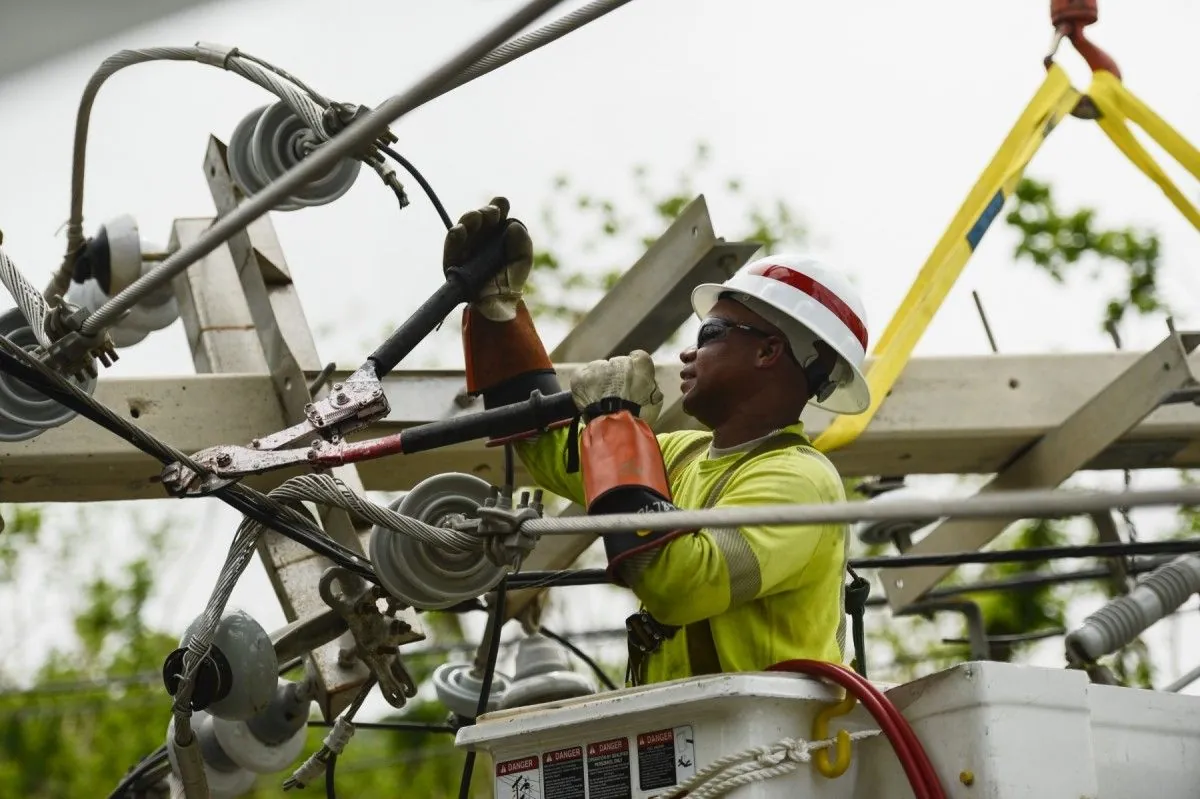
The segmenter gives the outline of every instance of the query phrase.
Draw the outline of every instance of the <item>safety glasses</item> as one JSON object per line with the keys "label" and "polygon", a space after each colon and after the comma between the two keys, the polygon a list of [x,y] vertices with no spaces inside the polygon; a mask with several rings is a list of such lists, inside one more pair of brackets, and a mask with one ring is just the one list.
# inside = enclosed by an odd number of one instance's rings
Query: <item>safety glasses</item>
{"label": "safety glasses", "polygon": [[698,350],[707,344],[722,338],[732,329],[742,330],[765,338],[776,334],[759,329],[749,325],[732,321],[717,317],[709,317],[704,319],[698,331],[696,345]]}

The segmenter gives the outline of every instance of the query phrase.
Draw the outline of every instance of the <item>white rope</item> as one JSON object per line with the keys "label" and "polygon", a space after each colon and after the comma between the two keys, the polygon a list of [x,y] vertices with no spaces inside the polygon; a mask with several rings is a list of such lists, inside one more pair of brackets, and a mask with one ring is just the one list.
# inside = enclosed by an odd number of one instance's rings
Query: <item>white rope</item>
{"label": "white rope", "polygon": [[[803,764],[811,762],[813,752],[836,746],[836,739],[813,741],[785,737],[773,744],[748,748],[740,752],[720,758],[707,766],[685,782],[659,795],[659,799],[678,799],[685,796],[689,799],[710,799],[722,796],[737,788],[790,773]],[[881,734],[879,729],[849,733],[850,741],[855,742]]]}

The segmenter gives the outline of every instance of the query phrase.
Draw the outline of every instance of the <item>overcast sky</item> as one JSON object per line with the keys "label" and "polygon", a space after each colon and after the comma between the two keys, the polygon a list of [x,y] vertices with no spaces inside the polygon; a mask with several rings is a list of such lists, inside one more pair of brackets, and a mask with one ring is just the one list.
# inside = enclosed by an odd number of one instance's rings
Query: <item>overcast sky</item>
{"label": "overcast sky", "polygon": [[[856,276],[876,338],[974,181],[1043,79],[1042,57],[1051,38],[1046,0],[817,3],[758,0],[638,0],[571,36],[425,106],[394,125],[401,151],[426,173],[453,216],[503,193],[539,236],[536,216],[556,175],[567,172],[580,187],[632,203],[632,165],[645,164],[664,188],[689,161],[695,141],[709,143],[715,166],[699,177],[719,236],[741,232],[743,200],[727,192],[724,177],[738,177],[754,198],[782,198],[802,213],[822,252]],[[392,3],[236,0],[212,4],[94,45],[0,84],[0,105],[4,110],[0,210],[5,250],[40,287],[61,259],[69,201],[71,139],[79,93],[101,59],[122,48],[218,41],[271,60],[336,99],[374,105],[415,81],[518,4],[505,0],[450,0]],[[166,243],[173,219],[214,213],[200,167],[208,134],[226,139],[243,115],[274,98],[238,77],[204,65],[170,63],[131,67],[105,84],[91,118],[85,212],[86,232],[120,212],[136,215],[144,237]],[[405,178],[413,204],[402,212],[374,175],[365,171],[353,190],[332,206],[272,215],[324,359],[357,364],[383,331],[403,318],[439,284],[442,227],[415,184]],[[1003,353],[1109,350],[1099,323],[1104,300],[1123,285],[1119,272],[1093,280],[1085,266],[1065,290],[1011,258],[1014,237],[999,224],[988,234],[918,348],[918,355],[985,354],[989,348],[969,292],[979,290]],[[1182,328],[1196,323],[1200,278],[1192,267],[1198,233],[1092,123],[1069,119],[1053,133],[1026,174],[1053,183],[1061,207],[1093,206],[1104,224],[1154,227],[1163,236],[1166,270],[1160,281]],[[1117,58],[1129,88],[1186,136],[1200,137],[1200,99],[1186,59],[1200,25],[1200,5],[1182,1],[1106,2],[1091,36]],[[193,514],[206,531],[168,571],[189,590],[155,607],[156,620],[179,630],[200,611],[237,518],[225,509],[208,507]],[[192,365],[179,325],[123,353],[112,376],[190,373]],[[5,666],[34,664],[70,616],[63,594],[12,596],[19,618],[38,620],[31,644]],[[257,565],[234,596],[270,629],[284,619]],[[625,612],[583,613],[585,603],[560,595],[572,626],[620,626]],[[115,520],[95,532],[98,547],[135,552],[127,524]],[[1123,329],[1127,347],[1145,349],[1167,332],[1159,318]],[[1067,44],[1060,53],[1078,88],[1086,88],[1088,73]],[[413,359],[461,365],[461,353],[425,347]],[[1172,160],[1159,158],[1191,198],[1196,186]],[[58,579],[35,569],[21,579],[28,581]],[[600,267],[574,247],[575,264]]]}

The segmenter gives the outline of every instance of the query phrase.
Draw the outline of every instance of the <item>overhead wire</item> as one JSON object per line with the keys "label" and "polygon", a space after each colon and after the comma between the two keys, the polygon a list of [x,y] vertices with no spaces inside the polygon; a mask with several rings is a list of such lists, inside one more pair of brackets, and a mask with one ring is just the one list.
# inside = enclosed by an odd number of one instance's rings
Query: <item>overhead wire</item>
{"label": "overhead wire", "polygon": [[165,743],[155,750],[132,768],[121,780],[109,795],[107,799],[122,799],[126,793],[144,781],[153,782],[150,778],[156,770],[161,770],[164,764],[169,767],[169,759]]}
{"label": "overhead wire", "polygon": [[[1122,555],[1159,556],[1185,554],[1200,551],[1200,539],[1161,540],[1103,544],[1087,544],[994,551],[970,551],[932,555],[900,555],[850,559],[848,563],[853,568],[886,570],[927,566],[946,566],[1034,562],[1048,560],[1106,558]],[[1050,575],[1024,575],[993,582],[931,589],[929,596],[942,598],[965,593],[1030,588],[1058,582],[1065,583],[1107,578],[1112,574],[1107,566],[1091,569]],[[609,584],[611,580],[604,569],[570,569],[544,571],[534,570],[510,574],[508,580],[511,590],[555,587]],[[1149,572],[1167,561],[1155,557],[1136,564],[1131,571],[1137,573]],[[879,600],[868,600],[868,605],[876,604]]]}
{"label": "overhead wire", "polygon": [[410,174],[418,184],[431,202],[446,228],[452,227],[453,223],[443,204],[430,184],[411,162],[391,147],[386,145],[379,148],[383,153],[396,162]]}
{"label": "overhead wire", "polygon": [[[82,416],[100,425],[165,465],[177,461],[200,473],[204,472],[190,457],[159,440],[139,427],[128,422],[20,347],[0,335],[0,370],[7,372]],[[329,537],[306,516],[238,482],[220,489],[212,495],[244,514],[378,585],[378,579],[367,560]]]}
{"label": "overhead wire", "polygon": [[610,690],[618,690],[617,685],[599,665],[596,661],[584,652],[567,638],[543,626],[539,626],[538,631],[542,634],[558,643],[567,649],[587,665],[604,686]]}
{"label": "overhead wire", "polygon": [[955,518],[984,519],[1058,518],[1087,514],[1116,507],[1189,506],[1200,504],[1200,486],[1183,486],[1174,488],[1121,491],[1020,490],[1000,491],[958,499],[897,499],[886,503],[863,501],[817,504],[773,504],[757,506],[580,516],[563,516],[535,519],[523,523],[521,530],[532,535],[573,535],[583,533],[607,535],[641,531],[660,532],[765,524],[811,525],[865,521]]}
{"label": "overhead wire", "polygon": [[632,0],[593,0],[574,11],[570,12],[538,29],[501,45],[462,71],[458,77],[430,99],[455,89],[552,42],[626,4]]}
{"label": "overhead wire", "polygon": [[138,279],[122,292],[120,304],[113,297],[82,322],[80,333],[87,337],[117,321],[125,304],[138,302],[271,210],[293,192],[321,175],[344,157],[351,156],[387,130],[388,125],[447,90],[447,85],[463,71],[563,0],[530,0],[404,91],[389,98],[357,119],[289,170],[250,196],[229,213],[219,218],[198,237],[174,252],[152,270]]}
{"label": "overhead wire", "polygon": [[84,88],[76,114],[72,159],[71,208],[67,226],[67,240],[66,257],[43,294],[46,300],[54,301],[66,291],[72,274],[75,255],[84,245],[83,224],[83,209],[86,166],[86,149],[92,109],[100,89],[109,78],[127,67],[154,61],[187,61],[217,66],[244,77],[276,95],[309,124],[316,123],[315,131],[321,134],[320,116],[323,108],[329,105],[328,99],[288,73],[258,57],[241,52],[236,48],[221,48],[199,45],[188,47],[157,47],[121,50],[105,59],[90,77]]}
{"label": "overhead wire", "polygon": [[45,328],[45,320],[47,313],[46,301],[41,294],[28,280],[4,251],[0,249],[0,281],[14,299],[20,312],[25,318],[34,334],[39,345],[49,347],[51,342]]}

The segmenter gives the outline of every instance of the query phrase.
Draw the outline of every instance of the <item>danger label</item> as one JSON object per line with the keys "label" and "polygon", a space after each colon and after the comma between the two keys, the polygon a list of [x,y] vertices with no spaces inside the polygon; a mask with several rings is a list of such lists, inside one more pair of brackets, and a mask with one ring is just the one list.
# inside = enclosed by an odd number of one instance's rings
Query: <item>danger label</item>
{"label": "danger label", "polygon": [[539,765],[539,757],[535,755],[496,763],[495,796],[499,799],[542,799],[543,795]]}
{"label": "danger label", "polygon": [[669,788],[694,775],[695,771],[694,742],[690,725],[673,728],[658,730],[636,735],[639,787],[640,791]]}
{"label": "danger label", "polygon": [[584,762],[582,747],[575,747],[543,753],[543,778],[545,795],[557,799],[585,799]]}
{"label": "danger label", "polygon": [[604,741],[590,743],[586,746],[588,793],[589,799],[632,799],[632,786],[629,741],[625,738],[616,738]]}

